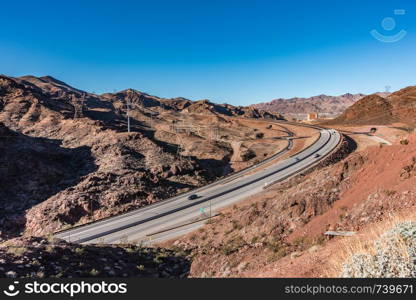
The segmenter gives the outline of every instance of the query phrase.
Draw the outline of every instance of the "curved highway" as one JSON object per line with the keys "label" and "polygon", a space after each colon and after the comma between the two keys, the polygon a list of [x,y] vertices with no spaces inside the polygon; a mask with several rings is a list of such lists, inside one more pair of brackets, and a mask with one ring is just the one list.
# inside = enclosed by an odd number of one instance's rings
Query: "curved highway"
{"label": "curved highway", "polygon": [[[320,137],[315,143],[295,155],[264,168],[257,172],[250,172],[252,168],[248,169],[198,189],[155,204],[120,215],[60,232],[56,233],[55,237],[78,243],[112,243],[129,242],[149,244],[170,239],[194,230],[203,225],[207,218],[214,215],[219,209],[242,200],[260,192],[271,183],[283,180],[302,171],[318,162],[335,149],[341,140],[341,136],[336,130],[320,129]],[[285,149],[266,161],[267,162],[286,152],[293,146],[289,140],[288,145]],[[192,200],[187,200],[190,194],[197,194],[199,198]]]}

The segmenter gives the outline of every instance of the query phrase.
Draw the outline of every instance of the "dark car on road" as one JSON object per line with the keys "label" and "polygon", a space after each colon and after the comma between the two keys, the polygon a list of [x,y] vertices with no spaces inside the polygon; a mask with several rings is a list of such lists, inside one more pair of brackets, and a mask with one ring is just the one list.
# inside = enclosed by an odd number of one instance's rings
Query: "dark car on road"
{"label": "dark car on road", "polygon": [[198,198],[198,195],[194,194],[193,194],[187,197],[189,198],[186,199],[190,200],[193,200]]}

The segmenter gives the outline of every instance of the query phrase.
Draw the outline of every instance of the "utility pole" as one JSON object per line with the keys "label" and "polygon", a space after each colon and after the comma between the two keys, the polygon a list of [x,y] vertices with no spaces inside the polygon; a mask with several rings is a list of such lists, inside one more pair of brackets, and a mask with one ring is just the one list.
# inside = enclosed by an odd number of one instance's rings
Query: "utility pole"
{"label": "utility pole", "polygon": [[85,93],[81,94],[80,98],[76,98],[78,97],[74,94],[72,96],[72,101],[71,101],[74,108],[74,114],[73,119],[83,118],[83,113],[85,98]]}
{"label": "utility pole", "polygon": [[92,201],[91,197],[89,200],[90,204],[90,217],[93,222],[94,220],[94,213],[93,209],[94,210],[92,202]]}
{"label": "utility pole", "polygon": [[126,100],[127,112],[127,117],[128,133],[132,132],[131,131],[130,120],[130,111],[131,99],[132,95],[131,97],[131,92],[129,91],[127,91],[127,97],[126,95],[127,101]]}

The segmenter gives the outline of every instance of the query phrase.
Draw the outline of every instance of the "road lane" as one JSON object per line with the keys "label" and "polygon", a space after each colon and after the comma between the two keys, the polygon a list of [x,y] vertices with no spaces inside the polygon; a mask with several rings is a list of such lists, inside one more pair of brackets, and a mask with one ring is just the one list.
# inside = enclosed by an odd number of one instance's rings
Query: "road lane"
{"label": "road lane", "polygon": [[[332,130],[321,130],[319,139],[308,148],[294,156],[267,167],[258,172],[247,174],[242,173],[222,181],[211,184],[205,188],[198,189],[197,195],[201,197],[191,201],[187,199],[188,195],[196,192],[194,191],[175,197],[168,201],[163,201],[151,206],[142,208],[128,213],[84,226],[58,233],[54,236],[73,242],[88,243],[95,243],[99,242],[110,243],[133,241],[143,241],[150,244],[151,234],[190,222],[201,217],[201,209],[208,213],[209,207],[212,212],[256,194],[262,191],[265,184],[291,176],[315,163],[335,148],[340,139],[339,133]],[[178,236],[187,230],[201,226],[200,222],[158,234],[157,241]]]}

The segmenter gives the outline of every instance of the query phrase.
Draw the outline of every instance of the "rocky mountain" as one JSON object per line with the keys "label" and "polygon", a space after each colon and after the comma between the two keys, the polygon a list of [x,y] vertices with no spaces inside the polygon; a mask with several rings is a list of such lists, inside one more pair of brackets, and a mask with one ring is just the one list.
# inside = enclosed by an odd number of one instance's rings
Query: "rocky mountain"
{"label": "rocky mountain", "polygon": [[[260,112],[256,109],[214,104],[206,100],[194,102],[183,98],[163,99],[133,90],[127,90],[111,94],[96,95],[84,92],[49,76],[43,77],[25,76],[18,79],[0,75],[0,238],[9,238],[20,234],[31,235],[42,235],[64,228],[102,218],[149,204],[204,184],[233,171],[230,161],[234,151],[232,144],[234,140],[255,139],[258,134],[254,129],[227,118],[233,116],[256,118],[279,118],[278,115]],[[131,132],[127,132],[127,105],[131,121]]]}
{"label": "rocky mountain", "polygon": [[384,97],[376,94],[370,95],[363,98],[350,107],[341,115],[335,119],[325,123],[326,124],[378,125],[383,125],[397,122],[412,125],[416,124],[416,86],[412,86],[400,90]]}
{"label": "rocky mountain", "polygon": [[[255,108],[272,112],[278,112],[290,116],[303,115],[309,113],[318,113],[323,114],[329,117],[333,117],[342,113],[347,108],[355,103],[367,95],[361,94],[352,94],[348,93],[338,96],[319,95],[308,98],[298,98],[298,97],[287,99],[279,98],[268,102],[251,105]],[[376,93],[382,96],[386,96],[390,93]]]}
{"label": "rocky mountain", "polygon": [[270,111],[277,111],[288,114],[303,114],[315,112],[320,113],[340,114],[348,107],[366,95],[362,94],[350,94],[348,93],[343,95],[337,96],[320,95],[307,98],[298,98],[298,97],[286,99],[281,98],[275,99],[269,102],[261,103],[252,105],[253,107]]}

